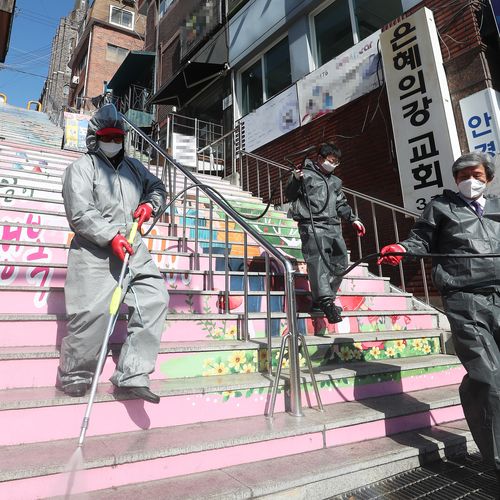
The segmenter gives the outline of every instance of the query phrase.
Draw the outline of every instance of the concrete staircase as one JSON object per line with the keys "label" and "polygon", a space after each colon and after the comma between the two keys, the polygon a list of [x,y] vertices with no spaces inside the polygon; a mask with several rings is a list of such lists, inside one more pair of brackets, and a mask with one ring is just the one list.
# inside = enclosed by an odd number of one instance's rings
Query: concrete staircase
{"label": "concrete staircase", "polygon": [[[251,245],[246,257],[251,260],[247,326],[243,324],[244,312],[242,232],[237,225],[229,225],[229,245],[225,243],[223,215],[212,229],[207,226],[208,204],[201,204],[197,213],[194,207],[175,216],[179,232],[184,226],[187,243],[170,234],[166,224],[158,224],[146,242],[164,277],[171,299],[152,387],[163,398],[158,406],[113,395],[109,379],[125,330],[125,310],[121,315],[103,371],[84,446],[83,470],[77,473],[71,492],[89,498],[202,498],[244,498],[293,494],[295,498],[325,498],[418,465],[421,460],[464,450],[470,440],[459,403],[457,385],[465,372],[456,357],[443,354],[443,330],[439,313],[391,287],[387,279],[370,275],[365,266],[358,266],[343,282],[338,302],[344,309],[344,322],[330,326],[322,316],[312,316],[306,275],[298,274],[296,287],[300,327],[305,334],[326,410],[319,413],[307,370],[303,371],[304,418],[286,414],[286,385],[280,383],[275,418],[265,419],[271,382],[265,371],[268,361],[265,336],[266,306],[272,310],[273,347],[272,364],[277,364],[277,349],[286,325],[279,279],[274,280],[271,301],[266,305],[262,249]],[[60,341],[67,331],[63,292],[68,247],[72,236],[65,218],[60,192],[62,170],[79,155],[41,144],[52,132],[49,126],[35,138],[32,120],[43,124],[40,115],[5,105],[0,106],[0,122],[3,126],[0,143],[0,424],[0,498],[18,499],[54,497],[67,492],[67,464],[75,449],[87,398],[70,398],[54,388]],[[252,225],[280,249],[302,262],[295,223],[279,212],[273,212]],[[261,202],[224,181],[206,177],[206,181],[223,192],[235,207],[250,214],[262,211]],[[230,271],[227,279],[224,272],[226,257]],[[199,265],[194,265],[194,254],[199,254]],[[226,287],[231,291],[226,305]]]}

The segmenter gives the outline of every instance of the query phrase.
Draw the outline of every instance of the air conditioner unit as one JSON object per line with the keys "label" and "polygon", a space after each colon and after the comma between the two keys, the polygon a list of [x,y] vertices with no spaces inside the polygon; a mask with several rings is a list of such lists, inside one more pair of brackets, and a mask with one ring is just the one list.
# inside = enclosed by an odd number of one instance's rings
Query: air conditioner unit
{"label": "air conditioner unit", "polygon": [[71,83],[75,85],[77,85],[79,82],[79,76],[73,76],[71,79]]}

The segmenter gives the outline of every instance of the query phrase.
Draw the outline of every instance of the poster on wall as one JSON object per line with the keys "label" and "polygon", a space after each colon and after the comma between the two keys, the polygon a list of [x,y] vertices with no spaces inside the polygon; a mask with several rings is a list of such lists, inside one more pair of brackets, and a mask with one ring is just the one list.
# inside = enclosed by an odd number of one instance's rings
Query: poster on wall
{"label": "poster on wall", "polygon": [[451,164],[461,154],[446,76],[444,70],[437,32],[432,12],[426,8],[422,8],[412,15],[404,19],[381,34],[380,43],[399,171],[404,207],[409,210],[419,213],[423,210],[432,197],[442,192],[444,188],[457,189],[452,175]]}
{"label": "poster on wall", "polygon": [[[467,137],[469,151],[477,151],[490,154],[496,158],[497,168],[500,167],[500,92],[487,88],[460,100],[460,106],[463,122]],[[488,188],[488,193],[493,194],[500,195],[500,177],[498,174]]]}
{"label": "poster on wall", "polygon": [[85,152],[87,151],[86,142],[88,123],[91,117],[83,114],[64,112],[64,118],[65,124],[64,126],[63,149]]}
{"label": "poster on wall", "polygon": [[241,148],[247,151],[251,152],[294,129],[299,126],[299,116],[296,84],[292,86],[271,99],[261,106],[241,119],[240,122],[242,131],[241,136]]}
{"label": "poster on wall", "polygon": [[311,73],[297,82],[300,116],[300,124],[303,125],[351,101],[379,87],[382,82],[381,70],[377,76],[379,65],[379,56],[377,46],[380,34],[379,30]]}

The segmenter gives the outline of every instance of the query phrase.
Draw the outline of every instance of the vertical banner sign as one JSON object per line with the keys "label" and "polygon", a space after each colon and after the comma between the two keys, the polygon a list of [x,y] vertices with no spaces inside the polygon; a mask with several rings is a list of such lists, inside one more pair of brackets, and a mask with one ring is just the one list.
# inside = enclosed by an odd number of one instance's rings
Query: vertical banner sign
{"label": "vertical banner sign", "polygon": [[436,29],[432,12],[428,8],[423,8],[403,20],[380,35],[382,57],[398,163],[404,206],[409,210],[421,212],[433,196],[441,193],[444,188],[456,189],[451,170],[452,163],[461,153]]}
{"label": "vertical banner sign", "polygon": [[[490,88],[487,88],[460,100],[460,107],[469,147],[469,151],[478,151],[493,155],[500,155],[500,93]],[[488,188],[488,193],[500,194],[500,177],[497,173],[492,183]]]}

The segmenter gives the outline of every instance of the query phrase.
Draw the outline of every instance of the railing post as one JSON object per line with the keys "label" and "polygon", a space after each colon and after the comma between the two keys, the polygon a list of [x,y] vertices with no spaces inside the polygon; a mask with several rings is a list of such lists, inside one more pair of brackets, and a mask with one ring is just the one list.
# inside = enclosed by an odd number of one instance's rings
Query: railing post
{"label": "railing post", "polygon": [[295,295],[294,272],[289,261],[287,261],[285,271],[285,294],[287,305],[286,312],[289,331],[288,343],[289,363],[290,387],[290,413],[295,416],[299,417],[303,416],[301,399],[299,359],[298,350],[298,337],[299,335],[297,323],[297,316]]}

